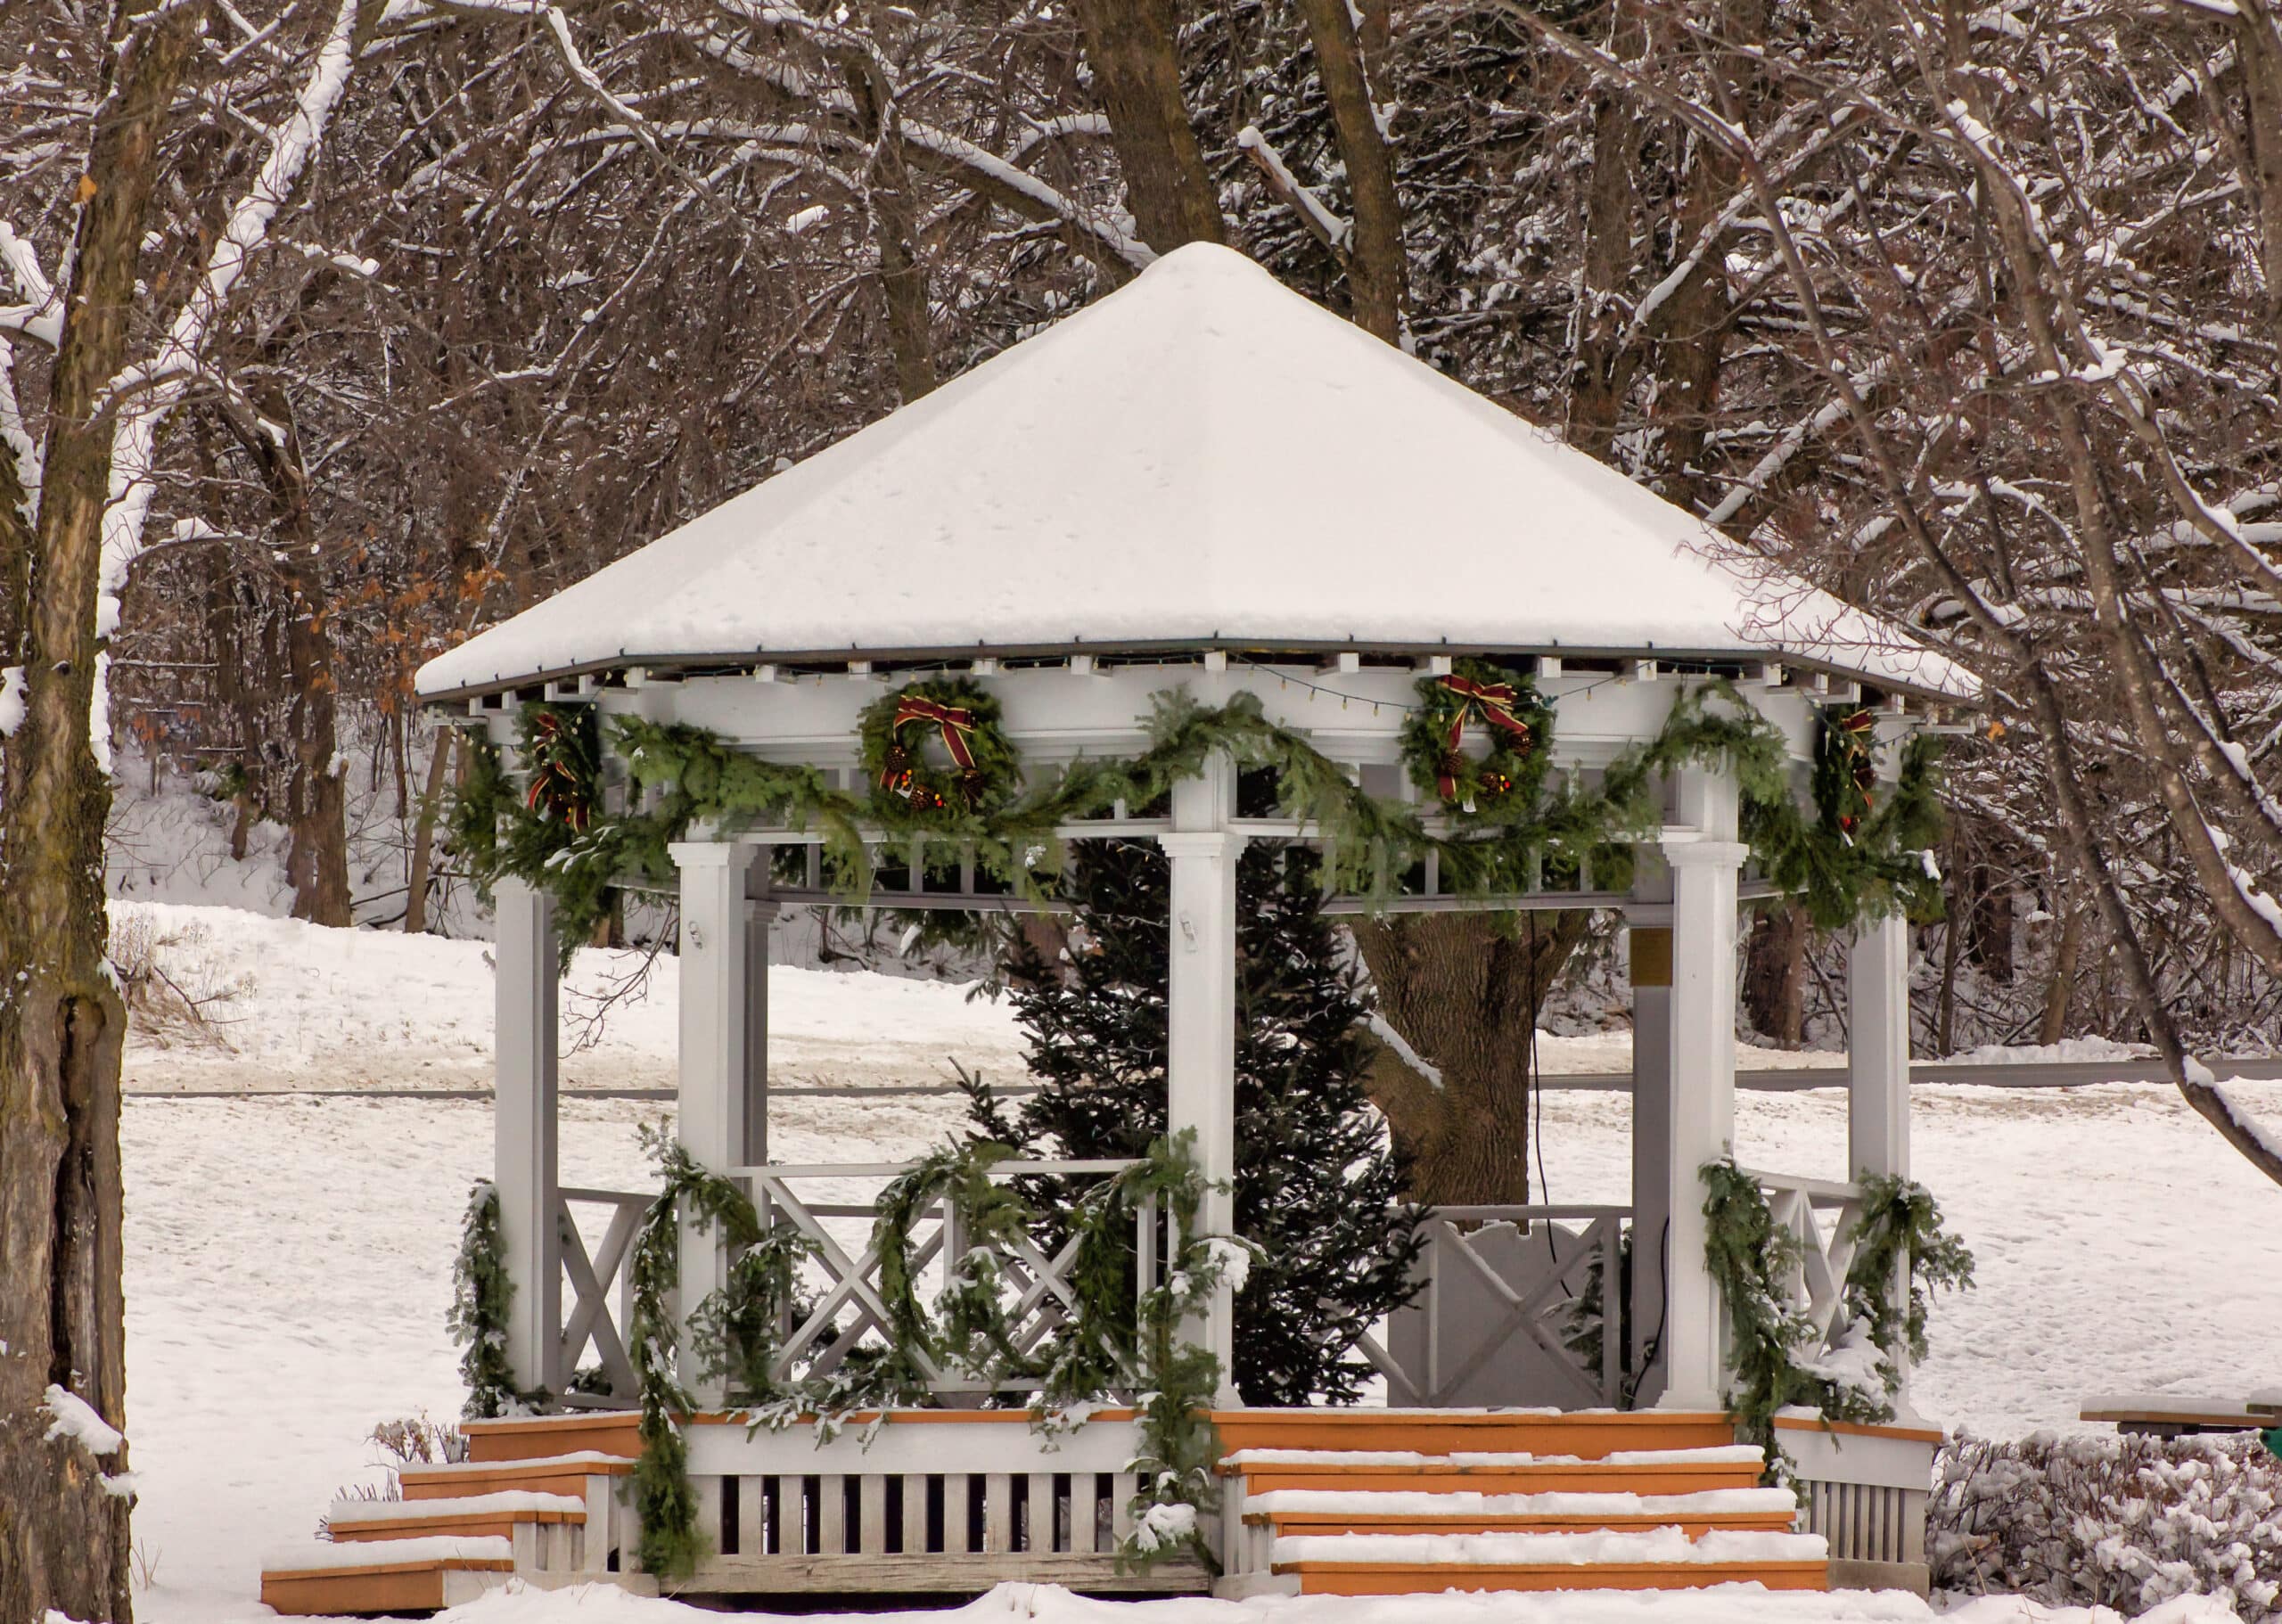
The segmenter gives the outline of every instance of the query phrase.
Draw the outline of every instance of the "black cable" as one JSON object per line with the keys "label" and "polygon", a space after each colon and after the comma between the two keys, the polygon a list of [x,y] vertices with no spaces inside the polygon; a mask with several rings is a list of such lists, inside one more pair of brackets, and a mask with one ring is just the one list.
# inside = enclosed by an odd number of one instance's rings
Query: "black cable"
{"label": "black cable", "polygon": [[[1659,1357],[1668,1323],[1670,1294],[1669,1266],[1670,1226],[1668,1217],[1662,1226],[1659,1246],[1660,1313],[1656,1332],[1644,1349],[1625,1395],[1622,1408],[1630,1409],[1637,1399],[1640,1385]],[[1635,1236],[1635,1255],[1638,1259],[1637,1227]]]}

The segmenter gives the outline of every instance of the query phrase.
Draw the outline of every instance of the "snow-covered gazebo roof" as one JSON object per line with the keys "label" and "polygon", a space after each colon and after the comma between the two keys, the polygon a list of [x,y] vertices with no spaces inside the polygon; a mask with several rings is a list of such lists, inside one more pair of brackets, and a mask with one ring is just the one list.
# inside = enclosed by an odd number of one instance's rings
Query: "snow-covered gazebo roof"
{"label": "snow-covered gazebo roof", "polygon": [[1713,537],[1694,516],[1292,291],[1237,252],[1199,244],[1168,255],[1124,289],[438,659],[419,672],[419,693],[439,700],[615,668],[1194,648],[1490,652],[1794,661],[1936,698],[1970,698],[1978,685],[1966,671],[1904,633],[1786,575],[1712,559]]}

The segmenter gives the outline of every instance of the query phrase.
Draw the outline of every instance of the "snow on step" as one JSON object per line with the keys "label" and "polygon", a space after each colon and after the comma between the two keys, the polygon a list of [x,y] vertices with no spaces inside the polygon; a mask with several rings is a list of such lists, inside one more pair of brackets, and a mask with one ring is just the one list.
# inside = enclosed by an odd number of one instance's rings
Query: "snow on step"
{"label": "snow on step", "polygon": [[376,1500],[346,1499],[334,1501],[327,1513],[327,1523],[334,1527],[420,1521],[460,1516],[497,1518],[554,1513],[561,1517],[584,1521],[585,1501],[577,1497],[524,1490],[508,1490],[480,1495],[411,1500]]}
{"label": "snow on step", "polygon": [[542,1473],[579,1467],[591,1467],[599,1472],[629,1468],[635,1464],[629,1456],[587,1449],[554,1456],[482,1461],[467,1461],[403,1467],[399,1474],[402,1479],[424,1482],[446,1480],[454,1476],[504,1475],[522,1472]]}
{"label": "snow on step", "polygon": [[1450,1515],[1580,1518],[1666,1516],[1680,1519],[1795,1513],[1799,1505],[1794,1493],[1780,1487],[1701,1490],[1680,1494],[1643,1495],[1627,1492],[1482,1493],[1470,1490],[1425,1491],[1276,1489],[1249,1494],[1244,1503],[1246,1512],[1268,1514],[1331,1513],[1359,1520]]}
{"label": "snow on step", "polygon": [[513,1543],[505,1537],[468,1537],[439,1535],[391,1541],[385,1544],[320,1542],[271,1553],[261,1567],[270,1576],[379,1566],[415,1566],[436,1564],[497,1564],[513,1569]]}
{"label": "snow on step", "polygon": [[1363,1563],[1397,1565],[1583,1566],[1632,1564],[1718,1564],[1826,1561],[1827,1543],[1820,1535],[1714,1530],[1693,1540],[1679,1527],[1640,1531],[1465,1534],[1353,1534],[1282,1536],[1273,1541],[1272,1561],[1278,1569],[1299,1563]]}
{"label": "snow on step", "polygon": [[1400,1450],[1331,1450],[1268,1448],[1244,1448],[1227,1455],[1222,1463],[1228,1466],[1342,1466],[1417,1467],[1443,1466],[1496,1468],[1593,1465],[1631,1466],[1687,1464],[1764,1464],[1764,1453],[1757,1445],[1734,1445],[1678,1449],[1617,1451],[1596,1457],[1513,1451],[1455,1451],[1435,1454]]}

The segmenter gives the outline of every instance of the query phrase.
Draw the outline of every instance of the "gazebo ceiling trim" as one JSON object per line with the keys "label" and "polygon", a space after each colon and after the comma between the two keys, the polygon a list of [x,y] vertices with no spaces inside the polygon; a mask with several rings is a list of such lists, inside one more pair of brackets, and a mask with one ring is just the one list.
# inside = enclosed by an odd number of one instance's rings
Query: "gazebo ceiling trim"
{"label": "gazebo ceiling trim", "polygon": [[1228,650],[1524,653],[1794,663],[1936,699],[1971,701],[1979,690],[1972,674],[1903,631],[1720,543],[1698,519],[1289,290],[1232,250],[1197,244],[1165,257],[1125,288],[423,667],[416,685],[431,701],[505,690],[613,668]]}

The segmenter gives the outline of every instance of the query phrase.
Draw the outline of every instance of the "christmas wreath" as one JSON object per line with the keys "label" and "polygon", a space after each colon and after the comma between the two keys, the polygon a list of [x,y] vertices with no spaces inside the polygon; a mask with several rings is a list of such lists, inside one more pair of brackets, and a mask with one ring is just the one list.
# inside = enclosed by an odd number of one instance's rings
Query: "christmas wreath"
{"label": "christmas wreath", "polygon": [[[1530,677],[1485,660],[1469,658],[1457,660],[1450,673],[1420,679],[1416,686],[1421,703],[1402,729],[1400,742],[1405,766],[1419,790],[1465,813],[1491,817],[1525,812],[1534,805],[1546,767],[1553,712],[1539,701]],[[1488,753],[1477,759],[1464,749],[1470,730],[1475,730],[1489,744]]]}
{"label": "christmas wreath", "polygon": [[[898,821],[950,823],[996,809],[1006,802],[1019,784],[1019,761],[1001,726],[999,702],[971,679],[911,684],[866,706],[859,723],[863,768],[873,787],[874,802]],[[939,746],[947,761],[940,764],[929,759],[930,746]]]}
{"label": "christmas wreath", "polygon": [[1857,828],[1874,809],[1876,782],[1875,713],[1866,708],[1845,713],[1825,711],[1817,741],[1812,791],[1825,828],[1851,843]]}
{"label": "christmas wreath", "polygon": [[600,793],[601,777],[598,731],[591,710],[534,706],[524,742],[528,778],[525,808],[542,822],[559,824],[573,833],[585,833],[591,823]]}

